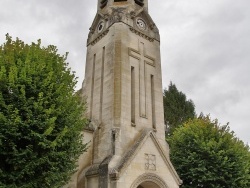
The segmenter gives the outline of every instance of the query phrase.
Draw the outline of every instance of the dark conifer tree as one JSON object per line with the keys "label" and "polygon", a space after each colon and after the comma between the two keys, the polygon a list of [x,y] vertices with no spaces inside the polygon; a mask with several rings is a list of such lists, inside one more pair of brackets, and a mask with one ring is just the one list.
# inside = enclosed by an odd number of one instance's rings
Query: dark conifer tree
{"label": "dark conifer tree", "polygon": [[195,110],[195,106],[192,100],[187,100],[186,95],[177,89],[177,87],[171,82],[168,88],[164,90],[163,95],[164,111],[165,123],[167,126],[167,136],[168,136],[172,135],[175,129],[180,126],[186,121],[195,117],[196,115]]}

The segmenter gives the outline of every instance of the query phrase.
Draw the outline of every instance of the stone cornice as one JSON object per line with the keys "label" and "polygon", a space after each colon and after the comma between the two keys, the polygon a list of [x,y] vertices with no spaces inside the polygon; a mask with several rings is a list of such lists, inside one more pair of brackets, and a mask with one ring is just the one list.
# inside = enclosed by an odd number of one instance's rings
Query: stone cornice
{"label": "stone cornice", "polygon": [[139,36],[145,39],[150,41],[151,42],[155,41],[154,40],[154,38],[152,38],[145,34],[131,27],[129,28],[132,33],[134,33]]}
{"label": "stone cornice", "polygon": [[88,45],[91,44],[93,46],[94,45],[99,41],[105,36],[108,34],[109,30],[108,28],[107,30],[106,30],[96,37],[95,39],[88,43]]}

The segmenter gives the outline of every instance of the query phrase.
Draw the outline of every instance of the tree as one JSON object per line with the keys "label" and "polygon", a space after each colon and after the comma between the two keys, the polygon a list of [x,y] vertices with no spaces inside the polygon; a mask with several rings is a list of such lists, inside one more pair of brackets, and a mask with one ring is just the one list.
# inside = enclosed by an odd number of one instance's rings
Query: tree
{"label": "tree", "polygon": [[171,82],[168,88],[168,90],[165,89],[163,93],[164,112],[165,122],[166,126],[167,124],[168,136],[172,135],[175,129],[180,126],[186,121],[189,119],[193,119],[196,115],[195,110],[195,106],[192,100],[187,100],[186,95],[178,90],[176,86]]}
{"label": "tree", "polygon": [[183,127],[178,128],[170,138],[169,141],[171,149],[171,159],[174,164],[177,171],[184,183],[182,188],[195,188],[199,187],[220,188],[250,188],[250,156],[249,147],[245,145],[242,141],[235,137],[234,133],[230,131],[229,125],[220,126],[216,120],[212,121],[209,116],[206,117],[199,117],[184,123]]}
{"label": "tree", "polygon": [[0,187],[16,188],[17,187],[26,188],[35,187],[60,187],[66,183],[73,172],[75,168],[75,163],[79,156],[84,150],[86,146],[82,142],[82,137],[81,132],[86,120],[82,117],[84,110],[84,104],[80,102],[79,96],[74,95],[74,88],[77,82],[75,76],[67,66],[66,60],[67,54],[63,56],[58,55],[56,46],[41,47],[41,41],[28,45],[18,39],[14,40],[8,35],[6,35],[6,42],[0,48],[0,162]]}

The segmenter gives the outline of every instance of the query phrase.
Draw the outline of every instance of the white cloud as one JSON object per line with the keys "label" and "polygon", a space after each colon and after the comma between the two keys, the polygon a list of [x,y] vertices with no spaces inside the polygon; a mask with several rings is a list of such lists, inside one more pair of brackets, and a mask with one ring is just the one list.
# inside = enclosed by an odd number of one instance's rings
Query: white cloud
{"label": "white cloud", "polygon": [[[250,69],[250,36],[250,11],[248,11],[250,4],[250,0],[211,0],[207,1],[195,0],[170,0],[166,1],[160,0],[149,0],[149,11],[156,24],[160,30],[161,36],[162,65],[163,77],[163,84],[166,88],[171,80],[177,85],[178,89],[184,92],[190,98],[194,101],[198,112],[210,113],[214,118],[218,118],[222,124],[229,122],[231,127],[242,140],[250,143],[248,120],[250,116],[250,101],[249,97],[250,93],[249,75]],[[30,0],[0,0],[0,43],[4,42],[5,34],[9,33],[14,37],[18,37],[26,42],[31,42],[41,38],[44,45],[53,44],[59,48],[60,53],[70,52],[69,61],[72,68],[76,73],[79,78],[79,88],[84,77],[84,73],[86,49],[86,42],[88,31],[95,14],[97,1],[81,0],[70,1],[62,0],[44,0],[40,1]]]}

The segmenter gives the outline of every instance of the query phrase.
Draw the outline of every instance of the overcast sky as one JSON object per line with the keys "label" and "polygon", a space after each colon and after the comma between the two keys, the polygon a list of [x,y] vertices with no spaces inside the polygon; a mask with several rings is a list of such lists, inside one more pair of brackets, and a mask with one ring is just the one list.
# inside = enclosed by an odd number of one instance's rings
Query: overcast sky
{"label": "overcast sky", "polygon": [[[159,29],[161,36],[162,68],[163,76],[163,87],[167,88],[171,80],[177,87],[181,91],[194,101],[197,113],[211,114],[212,118],[217,118],[221,124],[225,124],[230,121],[230,127],[237,135],[242,140],[246,143],[250,143],[250,124],[249,124],[250,112],[250,0],[149,0],[149,12]],[[96,12],[97,0],[0,0],[0,45],[5,41],[5,34],[8,33],[15,38],[18,37],[27,43],[41,39],[44,46],[51,44],[56,45],[59,49],[60,53],[70,52],[68,60],[72,68],[76,73],[79,78],[78,88],[80,88],[84,75],[86,48],[86,41],[89,28]]]}

